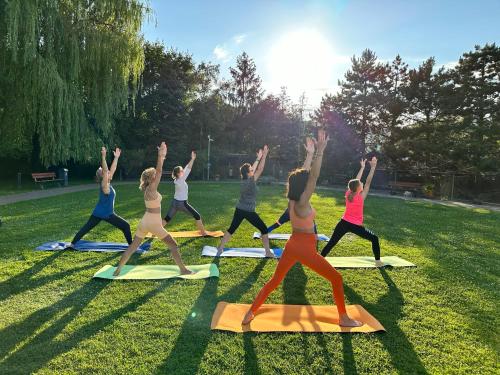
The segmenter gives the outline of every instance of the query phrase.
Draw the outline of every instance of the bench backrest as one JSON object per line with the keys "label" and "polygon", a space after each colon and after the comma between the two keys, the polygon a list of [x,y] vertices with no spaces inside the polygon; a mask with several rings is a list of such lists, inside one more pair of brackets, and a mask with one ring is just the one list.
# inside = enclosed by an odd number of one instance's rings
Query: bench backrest
{"label": "bench backrest", "polygon": [[54,172],[44,172],[42,173],[32,173],[32,178],[37,182],[40,180],[54,180],[56,177],[56,173]]}

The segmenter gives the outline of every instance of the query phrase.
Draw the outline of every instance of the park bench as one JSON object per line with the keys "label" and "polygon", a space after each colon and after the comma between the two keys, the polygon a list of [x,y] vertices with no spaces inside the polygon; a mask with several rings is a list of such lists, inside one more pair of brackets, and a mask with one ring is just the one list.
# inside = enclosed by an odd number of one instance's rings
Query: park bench
{"label": "park bench", "polygon": [[423,184],[418,182],[400,181],[393,181],[388,183],[388,185],[391,191],[391,193],[395,193],[397,191],[410,191],[417,195],[417,194],[422,192],[422,190]]}
{"label": "park bench", "polygon": [[44,184],[47,183],[56,183],[60,186],[62,186],[63,179],[60,179],[56,178],[56,173],[54,172],[43,172],[41,173],[33,173],[31,174],[33,179],[35,183],[39,183],[42,190],[43,188],[44,190]]}

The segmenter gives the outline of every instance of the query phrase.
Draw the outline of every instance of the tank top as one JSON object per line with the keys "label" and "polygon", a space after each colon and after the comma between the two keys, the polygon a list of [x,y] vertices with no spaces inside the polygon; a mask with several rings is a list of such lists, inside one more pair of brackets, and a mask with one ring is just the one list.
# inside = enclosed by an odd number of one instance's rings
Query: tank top
{"label": "tank top", "polygon": [[145,204],[146,208],[161,208],[162,195],[161,195],[158,191],[157,196],[154,200],[145,200]]}
{"label": "tank top", "polygon": [[347,190],[345,194],[346,208],[342,219],[353,224],[358,225],[363,225],[363,218],[364,200],[360,192],[356,193],[353,198],[352,202],[349,201],[348,196],[351,190]]}
{"label": "tank top", "polygon": [[241,181],[240,189],[240,198],[236,208],[250,212],[254,212],[256,207],[256,202],[257,186],[253,176]]}
{"label": "tank top", "polygon": [[188,167],[184,168],[184,174],[181,178],[177,178],[174,180],[175,190],[174,199],[176,200],[183,201],[188,200],[188,185],[186,182],[186,180],[191,170]]}
{"label": "tank top", "polygon": [[302,229],[314,229],[314,220],[316,216],[316,211],[311,205],[311,212],[308,216],[304,218],[299,216],[295,213],[295,201],[291,200],[290,201],[289,209],[290,221],[293,228]]}
{"label": "tank top", "polygon": [[102,189],[102,186],[100,186],[99,195],[99,199],[97,204],[92,213],[92,215],[102,219],[106,219],[110,217],[114,212],[114,204],[116,193],[113,187],[110,184],[109,188],[110,190],[109,194],[105,194]]}

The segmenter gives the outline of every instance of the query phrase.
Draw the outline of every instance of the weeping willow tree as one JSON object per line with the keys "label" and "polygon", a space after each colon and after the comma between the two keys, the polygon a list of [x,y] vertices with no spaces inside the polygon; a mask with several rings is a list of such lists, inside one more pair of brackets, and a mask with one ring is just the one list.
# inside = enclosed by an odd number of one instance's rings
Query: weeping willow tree
{"label": "weeping willow tree", "polygon": [[63,162],[67,160],[84,161],[93,156],[97,145],[113,140],[113,119],[127,104],[129,99],[135,95],[144,63],[143,42],[140,32],[141,25],[149,10],[144,1],[136,0],[0,0],[0,157],[30,157],[33,152],[41,163],[47,166]]}

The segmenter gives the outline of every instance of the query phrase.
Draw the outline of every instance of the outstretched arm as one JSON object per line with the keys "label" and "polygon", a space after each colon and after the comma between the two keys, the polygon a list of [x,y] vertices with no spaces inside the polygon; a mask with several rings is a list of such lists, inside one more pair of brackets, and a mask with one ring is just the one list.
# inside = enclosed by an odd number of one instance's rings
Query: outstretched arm
{"label": "outstretched arm", "polygon": [[299,205],[303,206],[307,204],[315,190],[318,177],[319,177],[321,168],[324,149],[325,149],[329,139],[324,130],[320,129],[318,132],[318,139],[316,143],[317,147],[317,152],[316,157],[312,165],[304,192],[302,194],[299,203]]}
{"label": "outstretched arm", "polygon": [[365,168],[366,161],[367,160],[362,158],[360,162],[361,167],[356,176],[356,179],[360,180],[361,179]]}
{"label": "outstretched arm", "polygon": [[162,142],[160,146],[156,148],[158,148],[158,155],[156,168],[156,172],[155,179],[152,184],[156,188],[157,188],[161,180],[163,171],[163,164],[167,154],[167,146],[165,142]]}
{"label": "outstretched arm", "polygon": [[306,138],[306,143],[304,146],[306,150],[306,157],[302,167],[303,169],[310,170],[314,154],[315,149],[314,145],[314,141],[309,137]]}
{"label": "outstretched arm", "polygon": [[114,158],[110,168],[110,178],[108,179],[112,180],[115,172],[116,172],[118,160],[121,154],[121,150],[120,148],[116,148],[114,152],[113,150]]}
{"label": "outstretched arm", "polygon": [[107,163],[106,158],[107,149],[103,146],[101,149],[101,164],[102,172],[101,187],[103,191],[106,195],[110,193],[110,191],[108,173],[109,172]]}
{"label": "outstretched arm", "polygon": [[257,157],[255,161],[252,166],[252,168],[255,172],[256,171],[259,164],[263,156],[263,151],[264,150],[260,149],[259,150],[257,153]]}
{"label": "outstretched arm", "polygon": [[369,162],[371,168],[366,181],[363,188],[362,195],[363,199],[367,199],[366,198],[368,194],[373,177],[376,168],[377,162],[377,158],[373,157]]}
{"label": "outstretched arm", "polygon": [[197,156],[195,151],[192,151],[191,154],[191,159],[184,169],[184,174],[183,179],[186,180],[192,168],[194,162]]}
{"label": "outstretched arm", "polygon": [[262,154],[260,162],[259,162],[256,170],[254,170],[254,179],[256,182],[261,175],[263,171],[265,166],[266,160],[268,153],[269,150],[267,145],[265,145],[263,149],[258,152],[262,151]]}

